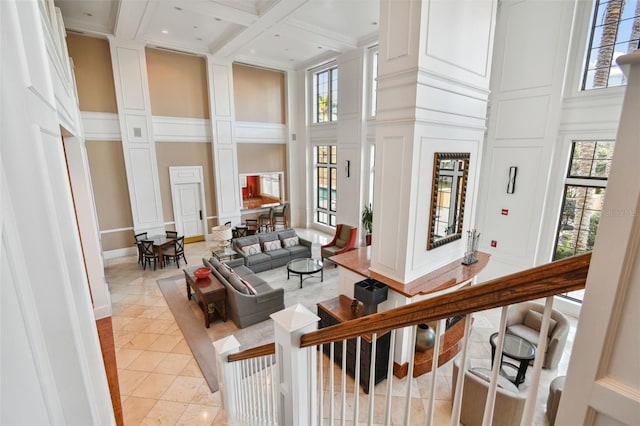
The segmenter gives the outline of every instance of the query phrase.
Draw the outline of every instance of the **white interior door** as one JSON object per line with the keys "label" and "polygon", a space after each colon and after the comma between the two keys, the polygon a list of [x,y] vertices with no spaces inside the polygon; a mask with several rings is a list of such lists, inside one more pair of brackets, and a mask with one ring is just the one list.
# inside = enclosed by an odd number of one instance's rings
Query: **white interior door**
{"label": "white interior door", "polygon": [[[178,194],[178,204],[180,211],[176,213],[176,218],[180,218],[182,232],[185,238],[203,235],[201,224],[202,222],[202,210],[200,200],[200,185],[196,183],[178,184],[177,196]],[[181,229],[177,224],[176,229]]]}
{"label": "white interior door", "polygon": [[186,238],[205,235],[206,221],[203,174],[201,166],[188,166],[184,167],[170,167],[170,176],[172,199],[174,214],[175,227],[179,234]]}

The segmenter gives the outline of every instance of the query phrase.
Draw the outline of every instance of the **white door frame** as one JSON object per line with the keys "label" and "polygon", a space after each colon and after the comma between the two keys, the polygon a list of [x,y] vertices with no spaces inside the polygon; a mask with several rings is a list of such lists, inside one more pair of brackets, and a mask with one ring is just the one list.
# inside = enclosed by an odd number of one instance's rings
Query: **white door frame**
{"label": "white door frame", "polygon": [[207,236],[207,228],[206,223],[207,217],[205,200],[203,170],[202,166],[181,166],[177,167],[169,167],[171,192],[174,215],[174,222],[176,230],[179,234],[183,234],[182,223],[182,219],[178,205],[177,189],[179,184],[195,183],[199,184],[200,192],[200,202],[202,210],[202,214],[201,225],[202,235]]}

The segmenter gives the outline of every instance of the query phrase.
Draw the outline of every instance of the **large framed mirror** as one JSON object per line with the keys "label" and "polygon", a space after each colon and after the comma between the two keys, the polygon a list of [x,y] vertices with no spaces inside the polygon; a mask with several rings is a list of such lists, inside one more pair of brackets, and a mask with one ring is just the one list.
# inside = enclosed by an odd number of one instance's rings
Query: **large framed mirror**
{"label": "large framed mirror", "polygon": [[433,171],[429,234],[427,240],[427,251],[461,238],[463,223],[465,198],[468,175],[470,153],[439,153],[434,153],[434,171]]}

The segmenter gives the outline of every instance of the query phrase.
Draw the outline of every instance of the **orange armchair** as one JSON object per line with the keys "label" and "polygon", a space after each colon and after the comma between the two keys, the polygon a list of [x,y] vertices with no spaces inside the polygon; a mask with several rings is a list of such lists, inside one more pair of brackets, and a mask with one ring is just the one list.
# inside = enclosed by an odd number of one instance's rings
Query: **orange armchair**
{"label": "orange armchair", "polygon": [[336,227],[336,232],[331,242],[321,246],[321,256],[323,261],[326,258],[352,250],[356,248],[357,233],[357,229],[358,228],[343,224],[338,224]]}

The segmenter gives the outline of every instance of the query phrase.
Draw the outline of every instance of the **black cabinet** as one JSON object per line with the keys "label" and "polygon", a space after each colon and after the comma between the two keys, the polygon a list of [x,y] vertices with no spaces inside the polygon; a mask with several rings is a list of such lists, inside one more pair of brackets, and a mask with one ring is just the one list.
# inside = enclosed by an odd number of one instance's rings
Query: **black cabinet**
{"label": "black cabinet", "polygon": [[[362,312],[351,312],[351,306],[352,300],[341,294],[339,297],[322,302],[318,304],[318,315],[320,319],[319,327],[322,328],[331,326],[363,316]],[[377,337],[375,362],[374,385],[380,382],[387,377],[390,340],[390,332]],[[372,365],[372,349],[371,336],[363,336],[361,340],[360,363],[360,382],[365,392],[369,394],[370,380],[370,369]],[[347,353],[346,366],[347,374],[355,378],[355,368],[356,338],[347,340]],[[334,360],[337,365],[342,366],[342,341],[334,343]],[[330,345],[326,343],[323,347],[324,354],[330,355]]]}

